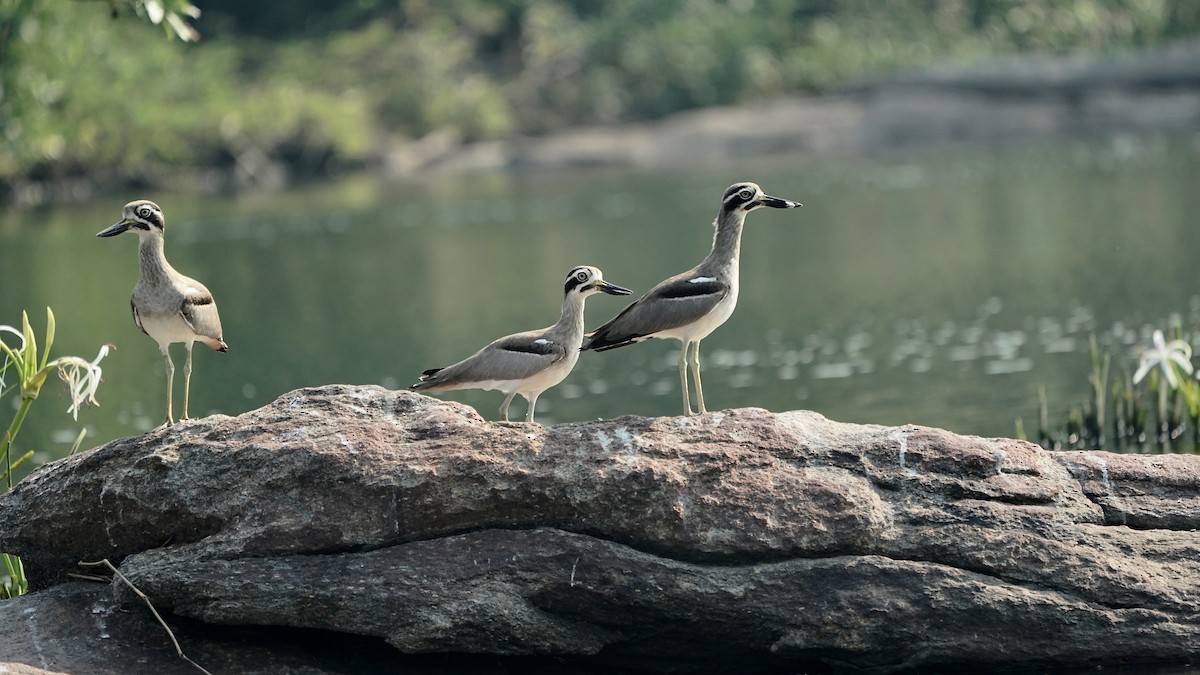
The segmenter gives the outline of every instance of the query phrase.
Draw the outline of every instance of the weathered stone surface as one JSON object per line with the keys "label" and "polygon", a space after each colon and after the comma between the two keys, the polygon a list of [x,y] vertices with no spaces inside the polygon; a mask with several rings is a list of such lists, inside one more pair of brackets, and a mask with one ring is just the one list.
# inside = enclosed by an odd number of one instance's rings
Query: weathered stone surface
{"label": "weathered stone surface", "polygon": [[[179,657],[164,629],[141,604],[119,605],[107,584],[72,582],[9,601],[0,602],[0,635],[0,673],[7,675],[197,675],[198,670]],[[566,659],[532,661],[527,658],[464,655],[404,655],[379,640],[344,634],[248,627],[211,626],[169,617],[169,622],[187,657],[216,675],[362,675],[366,673],[402,673],[406,675],[514,675],[528,673],[547,663],[553,672],[568,675],[600,675],[598,671]]]}
{"label": "weathered stone surface", "polygon": [[[678,671],[789,672],[814,666],[888,671],[939,666],[1110,664],[1132,661],[1182,662],[1200,652],[1200,457],[1116,455],[1102,452],[1053,453],[1020,441],[958,436],[938,429],[840,424],[810,412],[724,411],[691,418],[626,418],[548,427],[489,424],[466,406],[374,387],[332,386],[291,392],[267,407],[234,418],[217,416],[119,441],[41,468],[0,501],[0,549],[21,554],[40,588],[62,583],[80,560],[109,558],[161,607],[200,626],[270,626],[379,639],[406,653],[454,652],[581,659],[584,665]],[[138,602],[119,584],[115,593],[133,611]]]}

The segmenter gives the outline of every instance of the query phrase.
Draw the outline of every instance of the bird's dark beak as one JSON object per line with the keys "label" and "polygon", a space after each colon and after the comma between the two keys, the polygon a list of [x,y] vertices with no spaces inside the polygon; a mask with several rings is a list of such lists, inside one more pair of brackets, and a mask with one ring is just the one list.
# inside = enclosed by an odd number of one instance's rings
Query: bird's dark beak
{"label": "bird's dark beak", "polygon": [[802,206],[801,203],[789,200],[777,198],[767,195],[762,195],[757,202],[763,206],[774,208],[794,208]]}
{"label": "bird's dark beak", "polygon": [[602,292],[612,295],[630,295],[633,291],[610,283],[606,281],[601,280],[594,283],[595,287]]}
{"label": "bird's dark beak", "polygon": [[103,230],[97,233],[96,237],[108,237],[117,235],[122,233],[129,229],[130,225],[130,221],[122,219],[122,221],[118,222]]}

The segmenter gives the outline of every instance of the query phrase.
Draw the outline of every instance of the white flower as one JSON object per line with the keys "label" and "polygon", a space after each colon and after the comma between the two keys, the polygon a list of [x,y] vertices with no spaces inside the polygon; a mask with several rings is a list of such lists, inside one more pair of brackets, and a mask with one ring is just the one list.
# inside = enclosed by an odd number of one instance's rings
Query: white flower
{"label": "white flower", "polygon": [[1179,384],[1174,365],[1178,366],[1183,372],[1190,374],[1194,371],[1190,360],[1192,355],[1191,347],[1186,341],[1178,339],[1166,342],[1162,331],[1156,330],[1152,334],[1153,346],[1142,353],[1139,367],[1133,377],[1133,383],[1138,383],[1156,366],[1160,367],[1171,389],[1177,389]]}
{"label": "white flower", "polygon": [[[2,350],[4,355],[3,361],[0,365],[0,397],[2,397],[5,391],[4,373],[7,372],[10,362],[8,350]],[[8,332],[18,337],[20,340],[21,345],[19,349],[12,349],[13,352],[19,353],[24,351],[26,345],[24,335],[13,327],[8,325],[0,325],[0,333]],[[3,335],[0,335],[0,343],[4,343]]]}
{"label": "white flower", "polygon": [[72,356],[62,357],[56,360],[59,376],[67,384],[72,403],[67,410],[76,421],[80,406],[89,403],[99,406],[95,398],[95,394],[100,384],[102,376],[102,370],[99,365],[100,361],[106,356],[112,346],[105,343],[100,349],[96,358],[90,363],[79,357]]}

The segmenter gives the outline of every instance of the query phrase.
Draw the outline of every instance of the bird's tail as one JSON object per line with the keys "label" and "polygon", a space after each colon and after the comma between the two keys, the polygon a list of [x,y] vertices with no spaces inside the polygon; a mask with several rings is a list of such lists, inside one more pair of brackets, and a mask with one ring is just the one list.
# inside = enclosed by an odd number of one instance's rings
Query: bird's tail
{"label": "bird's tail", "polygon": [[587,335],[585,340],[581,347],[582,352],[590,350],[600,352],[632,344],[638,340],[634,338],[628,337],[621,339],[610,339],[608,335],[597,330]]}
{"label": "bird's tail", "polygon": [[414,390],[424,389],[435,385],[433,378],[445,368],[433,368],[424,371],[420,374],[418,382],[409,386],[409,389]]}

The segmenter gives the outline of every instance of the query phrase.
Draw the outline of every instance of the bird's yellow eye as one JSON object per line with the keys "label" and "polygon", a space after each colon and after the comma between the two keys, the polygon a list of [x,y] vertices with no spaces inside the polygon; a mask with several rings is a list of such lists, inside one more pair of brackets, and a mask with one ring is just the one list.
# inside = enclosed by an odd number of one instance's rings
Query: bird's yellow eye
{"label": "bird's yellow eye", "polygon": [[755,192],[747,188],[739,191],[739,197],[745,201],[748,201],[753,198]]}
{"label": "bird's yellow eye", "polygon": [[138,215],[143,218],[148,218],[151,214],[151,208],[144,206],[138,209],[137,212]]}
{"label": "bird's yellow eye", "polygon": [[580,282],[584,282],[588,280],[588,274],[583,271],[579,271],[574,277]]}

